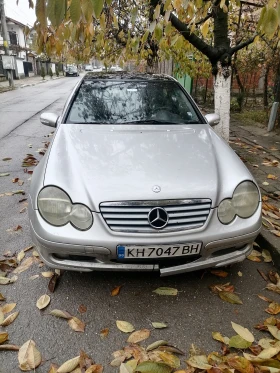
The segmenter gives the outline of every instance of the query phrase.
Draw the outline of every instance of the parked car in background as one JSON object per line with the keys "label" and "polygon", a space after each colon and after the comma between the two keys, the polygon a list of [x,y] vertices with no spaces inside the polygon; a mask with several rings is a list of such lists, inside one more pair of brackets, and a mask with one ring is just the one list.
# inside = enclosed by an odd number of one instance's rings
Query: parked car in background
{"label": "parked car in background", "polygon": [[77,76],[75,77],[79,76],[79,72],[77,68],[78,67],[72,66],[70,66],[66,71],[66,76]]}
{"label": "parked car in background", "polygon": [[46,113],[41,115],[41,123],[56,128],[51,146],[33,174],[28,205],[32,238],[43,261],[50,267],[82,271],[102,270],[107,271],[159,271],[162,276],[172,275],[210,267],[220,267],[244,260],[251,252],[254,241],[261,229],[261,195],[255,180],[238,156],[211,128],[220,122],[218,114],[209,114],[204,117],[191,97],[174,78],[161,75],[104,72],[100,74],[87,73],[72,92],[61,115]]}
{"label": "parked car in background", "polygon": [[88,71],[86,72],[91,71],[89,72],[93,71],[93,69],[92,65],[89,64],[85,66],[85,71]]}

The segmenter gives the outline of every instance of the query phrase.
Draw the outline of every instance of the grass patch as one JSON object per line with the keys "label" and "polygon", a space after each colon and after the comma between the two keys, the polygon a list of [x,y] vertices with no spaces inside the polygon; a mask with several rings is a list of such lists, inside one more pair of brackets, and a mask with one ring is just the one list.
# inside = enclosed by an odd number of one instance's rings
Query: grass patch
{"label": "grass patch", "polygon": [[265,126],[267,125],[269,117],[267,111],[263,110],[258,110],[254,109],[256,110],[247,110],[241,113],[232,113],[232,118],[239,120],[243,123],[249,125],[251,125],[255,123],[259,123]]}

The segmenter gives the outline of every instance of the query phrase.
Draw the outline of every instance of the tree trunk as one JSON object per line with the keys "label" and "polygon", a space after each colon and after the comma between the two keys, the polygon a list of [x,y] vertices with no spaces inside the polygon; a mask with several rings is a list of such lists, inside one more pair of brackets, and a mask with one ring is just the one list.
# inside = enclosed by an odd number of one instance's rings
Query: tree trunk
{"label": "tree trunk", "polygon": [[223,137],[227,141],[229,141],[230,112],[231,75],[231,67],[222,67],[219,61],[218,63],[218,72],[214,77],[213,75],[214,81],[214,101],[215,111],[220,117],[220,121],[218,125],[214,127],[216,133]]}

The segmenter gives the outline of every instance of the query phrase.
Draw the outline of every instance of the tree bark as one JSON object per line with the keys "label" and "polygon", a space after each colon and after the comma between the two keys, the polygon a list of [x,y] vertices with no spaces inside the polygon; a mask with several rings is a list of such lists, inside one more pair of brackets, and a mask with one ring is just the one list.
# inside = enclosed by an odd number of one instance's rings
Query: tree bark
{"label": "tree bark", "polygon": [[263,102],[264,108],[268,108],[268,79],[270,70],[270,66],[268,64],[265,71],[264,82],[264,89]]}

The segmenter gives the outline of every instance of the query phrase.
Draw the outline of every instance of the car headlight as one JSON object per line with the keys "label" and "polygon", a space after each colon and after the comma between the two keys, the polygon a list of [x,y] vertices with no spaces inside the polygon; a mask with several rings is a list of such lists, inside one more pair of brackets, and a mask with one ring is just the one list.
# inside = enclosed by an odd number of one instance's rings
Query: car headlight
{"label": "car headlight", "polygon": [[67,194],[62,190],[56,187],[50,186],[42,189],[38,196],[38,208],[41,215],[46,221],[52,225],[57,226],[62,226],[70,223],[78,229],[82,230],[86,230],[90,228],[93,222],[92,212],[85,205],[79,204],[73,204],[71,200]]}
{"label": "car headlight", "polygon": [[245,181],[238,185],[233,194],[232,199],[226,199],[221,202],[218,208],[218,216],[220,221],[224,224],[228,224],[233,221],[236,215],[242,218],[248,218],[252,216],[257,210],[260,198],[258,188],[253,182],[249,181]]}

